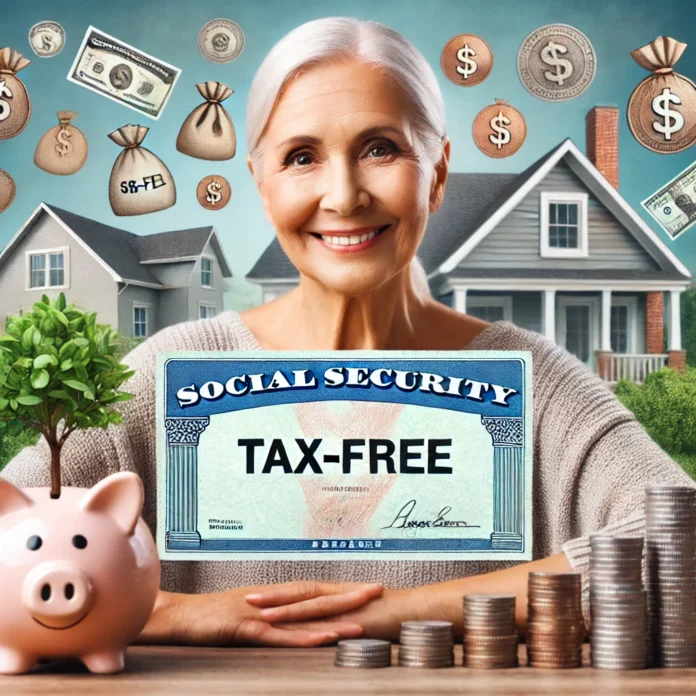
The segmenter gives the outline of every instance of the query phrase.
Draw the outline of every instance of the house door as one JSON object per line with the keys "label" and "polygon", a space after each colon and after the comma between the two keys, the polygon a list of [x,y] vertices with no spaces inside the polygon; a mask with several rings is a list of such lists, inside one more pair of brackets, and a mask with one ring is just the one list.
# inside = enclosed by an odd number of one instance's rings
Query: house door
{"label": "house door", "polygon": [[591,369],[595,370],[595,350],[599,349],[600,315],[600,298],[591,296],[559,296],[558,300],[557,343],[576,356]]}

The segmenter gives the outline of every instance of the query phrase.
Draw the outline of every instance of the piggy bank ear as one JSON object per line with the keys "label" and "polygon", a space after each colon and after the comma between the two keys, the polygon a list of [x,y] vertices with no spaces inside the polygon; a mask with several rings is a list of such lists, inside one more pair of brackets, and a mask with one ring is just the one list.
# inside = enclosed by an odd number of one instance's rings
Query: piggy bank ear
{"label": "piggy bank ear", "polygon": [[21,490],[7,480],[0,476],[0,517],[15,511],[32,506],[35,502]]}
{"label": "piggy bank ear", "polygon": [[109,476],[99,482],[84,495],[78,503],[78,508],[91,512],[108,514],[129,537],[134,531],[142,509],[144,498],[144,491],[142,481],[135,473],[127,472],[120,472]]}

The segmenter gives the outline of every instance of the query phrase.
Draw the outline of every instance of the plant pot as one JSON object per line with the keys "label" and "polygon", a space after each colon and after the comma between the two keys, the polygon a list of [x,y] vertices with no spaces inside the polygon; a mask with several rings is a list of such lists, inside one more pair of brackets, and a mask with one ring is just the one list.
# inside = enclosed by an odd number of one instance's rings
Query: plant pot
{"label": "plant pot", "polygon": [[115,673],[123,670],[126,646],[142,631],[150,616],[158,593],[161,571],[156,545],[148,527],[140,515],[143,503],[143,485],[136,473],[120,472],[103,479],[92,488],[63,487],[59,498],[51,499],[50,488],[19,489],[0,476],[0,674],[18,674],[28,672],[40,659],[77,657],[94,673]]}

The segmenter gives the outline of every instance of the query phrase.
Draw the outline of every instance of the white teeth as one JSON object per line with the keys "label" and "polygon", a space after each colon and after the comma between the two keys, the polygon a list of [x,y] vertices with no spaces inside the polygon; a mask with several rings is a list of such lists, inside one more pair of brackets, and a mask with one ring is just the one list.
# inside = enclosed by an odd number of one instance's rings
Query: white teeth
{"label": "white teeth", "polygon": [[379,233],[379,230],[374,230],[372,231],[361,235],[339,236],[321,236],[322,240],[329,244],[338,246],[358,244],[371,239]]}

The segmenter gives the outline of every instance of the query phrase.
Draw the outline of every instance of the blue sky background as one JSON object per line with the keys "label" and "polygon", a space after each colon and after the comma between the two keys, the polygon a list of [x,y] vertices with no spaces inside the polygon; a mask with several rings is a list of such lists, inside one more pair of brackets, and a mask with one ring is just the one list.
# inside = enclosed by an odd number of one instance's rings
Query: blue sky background
{"label": "blue sky background", "polygon": [[[520,172],[567,136],[585,150],[585,113],[595,105],[614,105],[622,110],[620,125],[620,192],[696,275],[696,227],[673,242],[652,222],[639,203],[696,159],[696,147],[671,156],[649,152],[635,141],[626,124],[625,108],[632,89],[649,74],[634,62],[629,52],[663,34],[688,43],[696,27],[696,4],[691,0],[575,0],[496,0],[491,2],[454,0],[304,0],[295,2],[275,0],[205,0],[120,0],[110,3],[39,0],[1,0],[0,46],[11,46],[33,61],[20,75],[29,90],[33,108],[29,126],[15,139],[0,141],[0,167],[12,175],[18,187],[15,202],[0,217],[0,247],[5,245],[41,200],[96,220],[142,234],[209,225],[216,226],[235,277],[225,304],[238,308],[257,298],[256,290],[241,280],[272,239],[274,232],[263,216],[261,204],[245,162],[245,119],[247,94],[256,69],[273,44],[295,26],[317,17],[347,15],[384,22],[404,35],[417,46],[433,66],[445,98],[449,134],[452,140],[452,172]],[[184,72],[158,122],[68,81],[66,77],[89,24],[178,67]],[[553,104],[536,99],[522,86],[516,71],[516,55],[522,41],[535,27],[554,22],[569,23],[584,32],[595,46],[598,68],[594,82],[579,98]],[[151,129],[143,143],[166,163],[175,178],[178,199],[174,207],[151,215],[123,218],[113,215],[108,199],[108,179],[119,149],[106,135],[127,123],[139,123]],[[176,137],[185,117],[202,101],[194,84],[213,79],[229,85],[235,92],[225,103],[239,137],[236,157],[224,162],[209,162],[185,156],[176,150]],[[476,114],[496,98],[504,98],[524,114],[529,129],[525,145],[514,155],[500,161],[481,154],[471,139],[471,125]],[[87,163],[75,176],[59,177],[43,172],[33,164],[34,148],[45,131],[57,124],[56,111],[66,109],[80,113],[74,122],[87,137],[90,149]],[[446,80],[439,66],[440,52],[451,36],[473,32],[487,41],[494,54],[494,68],[486,81],[473,88],[460,88]],[[246,48],[236,61],[222,65],[210,63],[197,52],[198,30],[209,20],[222,16],[239,23],[246,36]],[[66,29],[67,43],[61,54],[48,60],[35,56],[28,44],[29,27],[42,20],[56,20]],[[232,200],[223,211],[205,211],[197,202],[194,191],[201,177],[210,174],[224,175],[232,185]],[[696,81],[696,40],[678,63],[677,71]]]}

